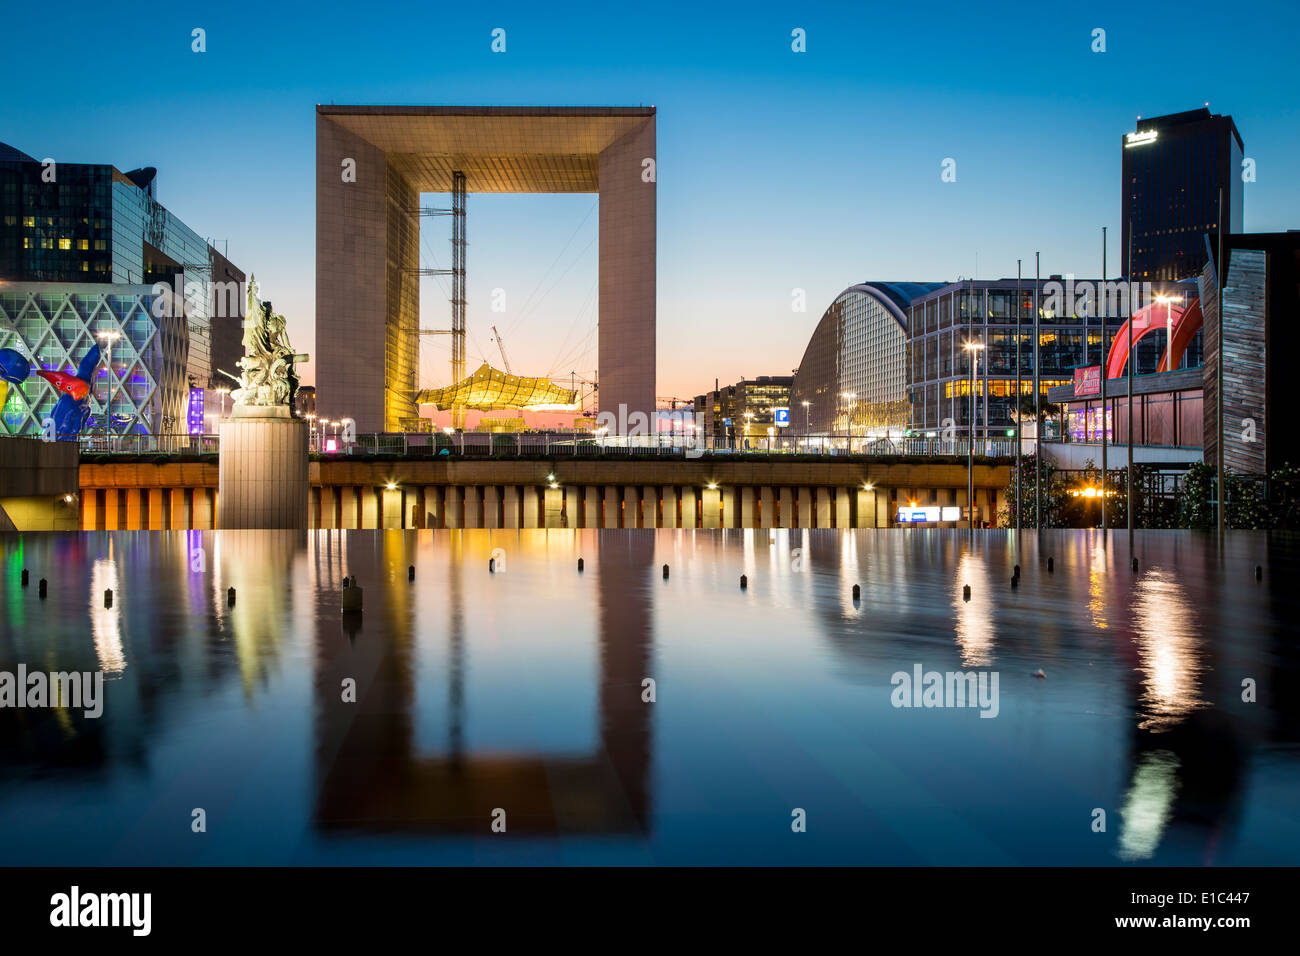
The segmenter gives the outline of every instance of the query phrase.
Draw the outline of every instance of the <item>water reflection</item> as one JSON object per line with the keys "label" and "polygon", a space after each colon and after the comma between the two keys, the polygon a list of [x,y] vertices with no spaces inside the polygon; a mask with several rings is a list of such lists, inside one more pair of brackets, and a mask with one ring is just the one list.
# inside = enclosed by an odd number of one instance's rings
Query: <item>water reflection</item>
{"label": "water reflection", "polygon": [[1200,642],[1195,613],[1183,589],[1172,573],[1158,567],[1146,572],[1138,583],[1133,605],[1134,628],[1144,686],[1141,702],[1143,718],[1139,728],[1154,731],[1167,730],[1204,703],[1199,696],[1201,666],[1199,650]]}
{"label": "water reflection", "polygon": [[[119,674],[126,666],[120,628],[120,608],[121,592],[116,561],[112,556],[95,560],[92,569],[89,600],[92,634],[100,669],[107,675]],[[109,589],[117,596],[112,607],[105,607],[104,596]]]}
{"label": "water reflection", "polygon": [[[654,560],[654,532],[585,534],[587,578],[594,578],[599,627],[597,644],[598,750],[576,753],[469,747],[466,730],[476,717],[464,685],[477,660],[466,639],[470,612],[464,577],[486,578],[489,558],[501,548],[505,570],[490,574],[489,584],[504,591],[554,567],[573,568],[582,552],[572,531],[453,533],[447,537],[445,558],[421,549],[419,588],[438,593],[438,618],[417,623],[409,608],[412,587],[403,574],[416,534],[382,531],[383,549],[374,556],[368,534],[349,536],[347,562],[362,581],[377,580],[383,595],[380,627],[367,623],[355,642],[344,646],[324,616],[317,631],[315,824],[322,832],[371,831],[484,832],[495,808],[506,809],[508,832],[643,832],[650,816],[651,709],[641,698],[641,680],[649,671],[651,613],[645,580]],[[446,706],[442,744],[432,753],[417,746],[421,694],[443,693]],[[421,641],[446,641],[446,655],[431,676],[446,683],[442,691],[421,682],[416,658]],[[530,637],[548,643],[566,630],[564,620],[532,619]],[[341,703],[339,687],[348,676],[358,679],[358,703]],[[477,609],[492,614],[492,604]]]}
{"label": "water reflection", "polygon": [[1176,755],[1165,749],[1145,752],[1140,757],[1121,812],[1121,830],[1119,840],[1119,856],[1126,861],[1144,860],[1154,855],[1170,817],[1178,788],[1177,771],[1180,763]]}
{"label": "water reflection", "polygon": [[[964,550],[961,555],[953,581],[952,605],[955,616],[956,640],[961,652],[960,659],[963,666],[971,668],[987,667],[991,662],[995,639],[993,603],[988,572],[984,560],[972,550]],[[967,584],[972,589],[969,601],[964,598],[964,588]]]}
{"label": "water reflection", "polygon": [[1099,543],[1091,549],[1089,560],[1088,597],[1088,607],[1093,627],[1101,631],[1109,628],[1106,587],[1110,562],[1104,543]]}
{"label": "water reflection", "polygon": [[[1277,825],[1300,779],[1295,617],[1300,608],[1286,584],[1300,565],[1294,549],[1263,536],[1236,535],[1223,559],[1187,535],[1139,535],[1143,574],[1089,533],[1010,537],[929,532],[801,531],[569,531],[98,533],[0,538],[0,668],[104,669],[110,675],[104,717],[0,708],[0,818],[24,822],[0,849],[0,862],[469,862],[463,848],[484,839],[508,863],[538,836],[567,862],[773,862],[1284,863],[1300,860],[1300,842]],[[997,666],[1002,678],[998,719],[982,721],[971,712],[901,711],[889,706],[890,674],[919,664],[939,672]],[[772,813],[813,801],[835,835],[792,848],[771,830]],[[223,838],[197,850],[168,820],[196,805],[223,806]],[[1105,839],[1058,824],[1067,807],[1105,806],[1119,817]],[[365,611],[346,619],[340,609],[343,576],[355,575],[365,590]],[[46,602],[18,583],[22,567],[52,582]],[[493,809],[504,808],[515,843],[488,836]],[[1242,677],[1259,682],[1257,702],[1241,701]],[[642,700],[644,678],[657,680],[657,702]],[[1024,568],[1019,588],[1008,586],[1014,563]]]}

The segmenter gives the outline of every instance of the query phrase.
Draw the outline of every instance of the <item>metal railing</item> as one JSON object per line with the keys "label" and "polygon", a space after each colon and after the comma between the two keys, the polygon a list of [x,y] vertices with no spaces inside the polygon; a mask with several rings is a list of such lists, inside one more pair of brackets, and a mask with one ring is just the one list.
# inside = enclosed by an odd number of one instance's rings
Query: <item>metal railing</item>
{"label": "metal railing", "polygon": [[219,449],[218,436],[214,434],[199,435],[179,434],[148,435],[144,434],[105,435],[101,433],[81,436],[77,441],[82,456],[105,455],[185,455],[216,454]]}
{"label": "metal railing", "polygon": [[[794,436],[785,439],[749,438],[696,439],[681,435],[599,436],[584,432],[547,432],[501,433],[458,432],[449,435],[440,433],[387,433],[358,435],[353,443],[336,443],[334,451],[322,450],[322,455],[391,455],[397,457],[453,456],[458,457],[585,457],[597,458],[662,457],[696,458],[706,456],[756,455],[786,456],[949,457],[968,455],[969,442],[966,438],[947,440],[935,438],[874,439],[857,436]],[[975,438],[974,454],[980,457],[1009,458],[1014,455],[1014,438]]]}
{"label": "metal railing", "polygon": [[[657,457],[692,459],[707,456],[717,456],[934,457],[967,457],[969,440],[932,438],[876,439],[853,436],[792,436],[786,439],[744,438],[694,439],[683,435],[599,436],[584,432],[545,432],[499,433],[461,432],[455,433],[382,433],[357,435],[353,443],[313,434],[312,451],[327,458],[351,456],[386,456],[414,458],[447,456],[465,458],[519,457],[624,458]],[[193,455],[218,453],[219,441],[217,435],[96,435],[82,436],[78,442],[82,455]],[[1014,453],[1013,438],[975,438],[974,455],[983,458],[1010,458]]]}

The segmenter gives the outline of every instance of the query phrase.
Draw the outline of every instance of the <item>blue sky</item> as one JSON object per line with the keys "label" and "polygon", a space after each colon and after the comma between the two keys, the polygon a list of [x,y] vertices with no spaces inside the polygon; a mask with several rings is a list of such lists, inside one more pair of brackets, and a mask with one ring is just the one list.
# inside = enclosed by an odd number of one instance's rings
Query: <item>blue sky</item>
{"label": "blue sky", "polygon": [[[1100,227],[1110,226],[1110,274],[1118,270],[1120,138],[1137,117],[1201,107],[1234,116],[1259,177],[1246,187],[1245,220],[1249,232],[1300,227],[1300,123],[1293,63],[1300,9],[1294,2],[1027,5],[750,3],[712,9],[700,4],[293,4],[89,4],[13,5],[6,13],[0,139],[40,158],[159,167],[159,198],[201,234],[229,242],[230,258],[260,281],[305,351],[314,351],[314,106],[318,103],[517,105],[656,105],[658,111],[658,394],[688,397],[721,379],[790,372],[824,308],[843,287],[864,279],[930,280],[1007,275],[1042,251],[1044,272],[1095,274],[1100,268]],[[488,326],[497,323],[516,372],[590,375],[594,366],[595,197],[469,197],[469,360],[498,359]],[[426,325],[446,323],[446,307],[437,280],[425,281]],[[424,362],[430,385],[445,378],[445,343]],[[425,248],[445,267],[449,246],[441,230],[428,235]],[[507,289],[507,312],[493,315],[487,306],[493,288]],[[491,53],[491,30],[507,30],[507,53]],[[207,30],[207,53],[191,52],[192,28]],[[791,312],[793,288],[807,290],[808,312]],[[807,32],[807,53],[791,52],[791,29]],[[956,159],[957,182],[941,182],[941,162]],[[1106,29],[1106,53],[1092,53],[1092,30]]]}

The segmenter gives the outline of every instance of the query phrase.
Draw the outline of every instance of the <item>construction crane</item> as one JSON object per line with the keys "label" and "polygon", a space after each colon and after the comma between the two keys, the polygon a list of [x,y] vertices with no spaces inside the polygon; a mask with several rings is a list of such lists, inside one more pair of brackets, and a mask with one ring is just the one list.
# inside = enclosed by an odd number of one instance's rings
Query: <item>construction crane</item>
{"label": "construction crane", "polygon": [[500,335],[495,325],[491,325],[491,329],[493,337],[498,347],[507,373],[512,375],[513,372],[507,356],[505,352],[503,343]]}

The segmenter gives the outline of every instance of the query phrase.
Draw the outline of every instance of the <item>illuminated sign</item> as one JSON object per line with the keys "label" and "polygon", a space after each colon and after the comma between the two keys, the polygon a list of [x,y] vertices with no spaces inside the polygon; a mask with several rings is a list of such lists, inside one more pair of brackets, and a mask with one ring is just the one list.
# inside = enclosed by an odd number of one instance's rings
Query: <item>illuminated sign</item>
{"label": "illuminated sign", "polygon": [[1144,131],[1137,131],[1126,134],[1125,140],[1125,148],[1129,148],[1142,145],[1148,144],[1156,141],[1158,134],[1158,130],[1152,129]]}
{"label": "illuminated sign", "polygon": [[1074,369],[1074,397],[1080,397],[1096,395],[1100,395],[1100,386],[1101,366],[1088,366]]}
{"label": "illuminated sign", "polygon": [[941,511],[941,520],[946,522],[953,521],[960,521],[962,510],[960,507],[943,507]]}
{"label": "illuminated sign", "polygon": [[898,523],[923,522],[937,522],[941,520],[942,509],[938,507],[907,507],[898,509],[897,518]]}
{"label": "illuminated sign", "polygon": [[774,422],[777,427],[788,427],[789,423],[789,408],[774,408]]}
{"label": "illuminated sign", "polygon": [[205,428],[205,396],[203,388],[191,387],[189,396],[188,419],[188,434],[193,435],[203,435]]}

